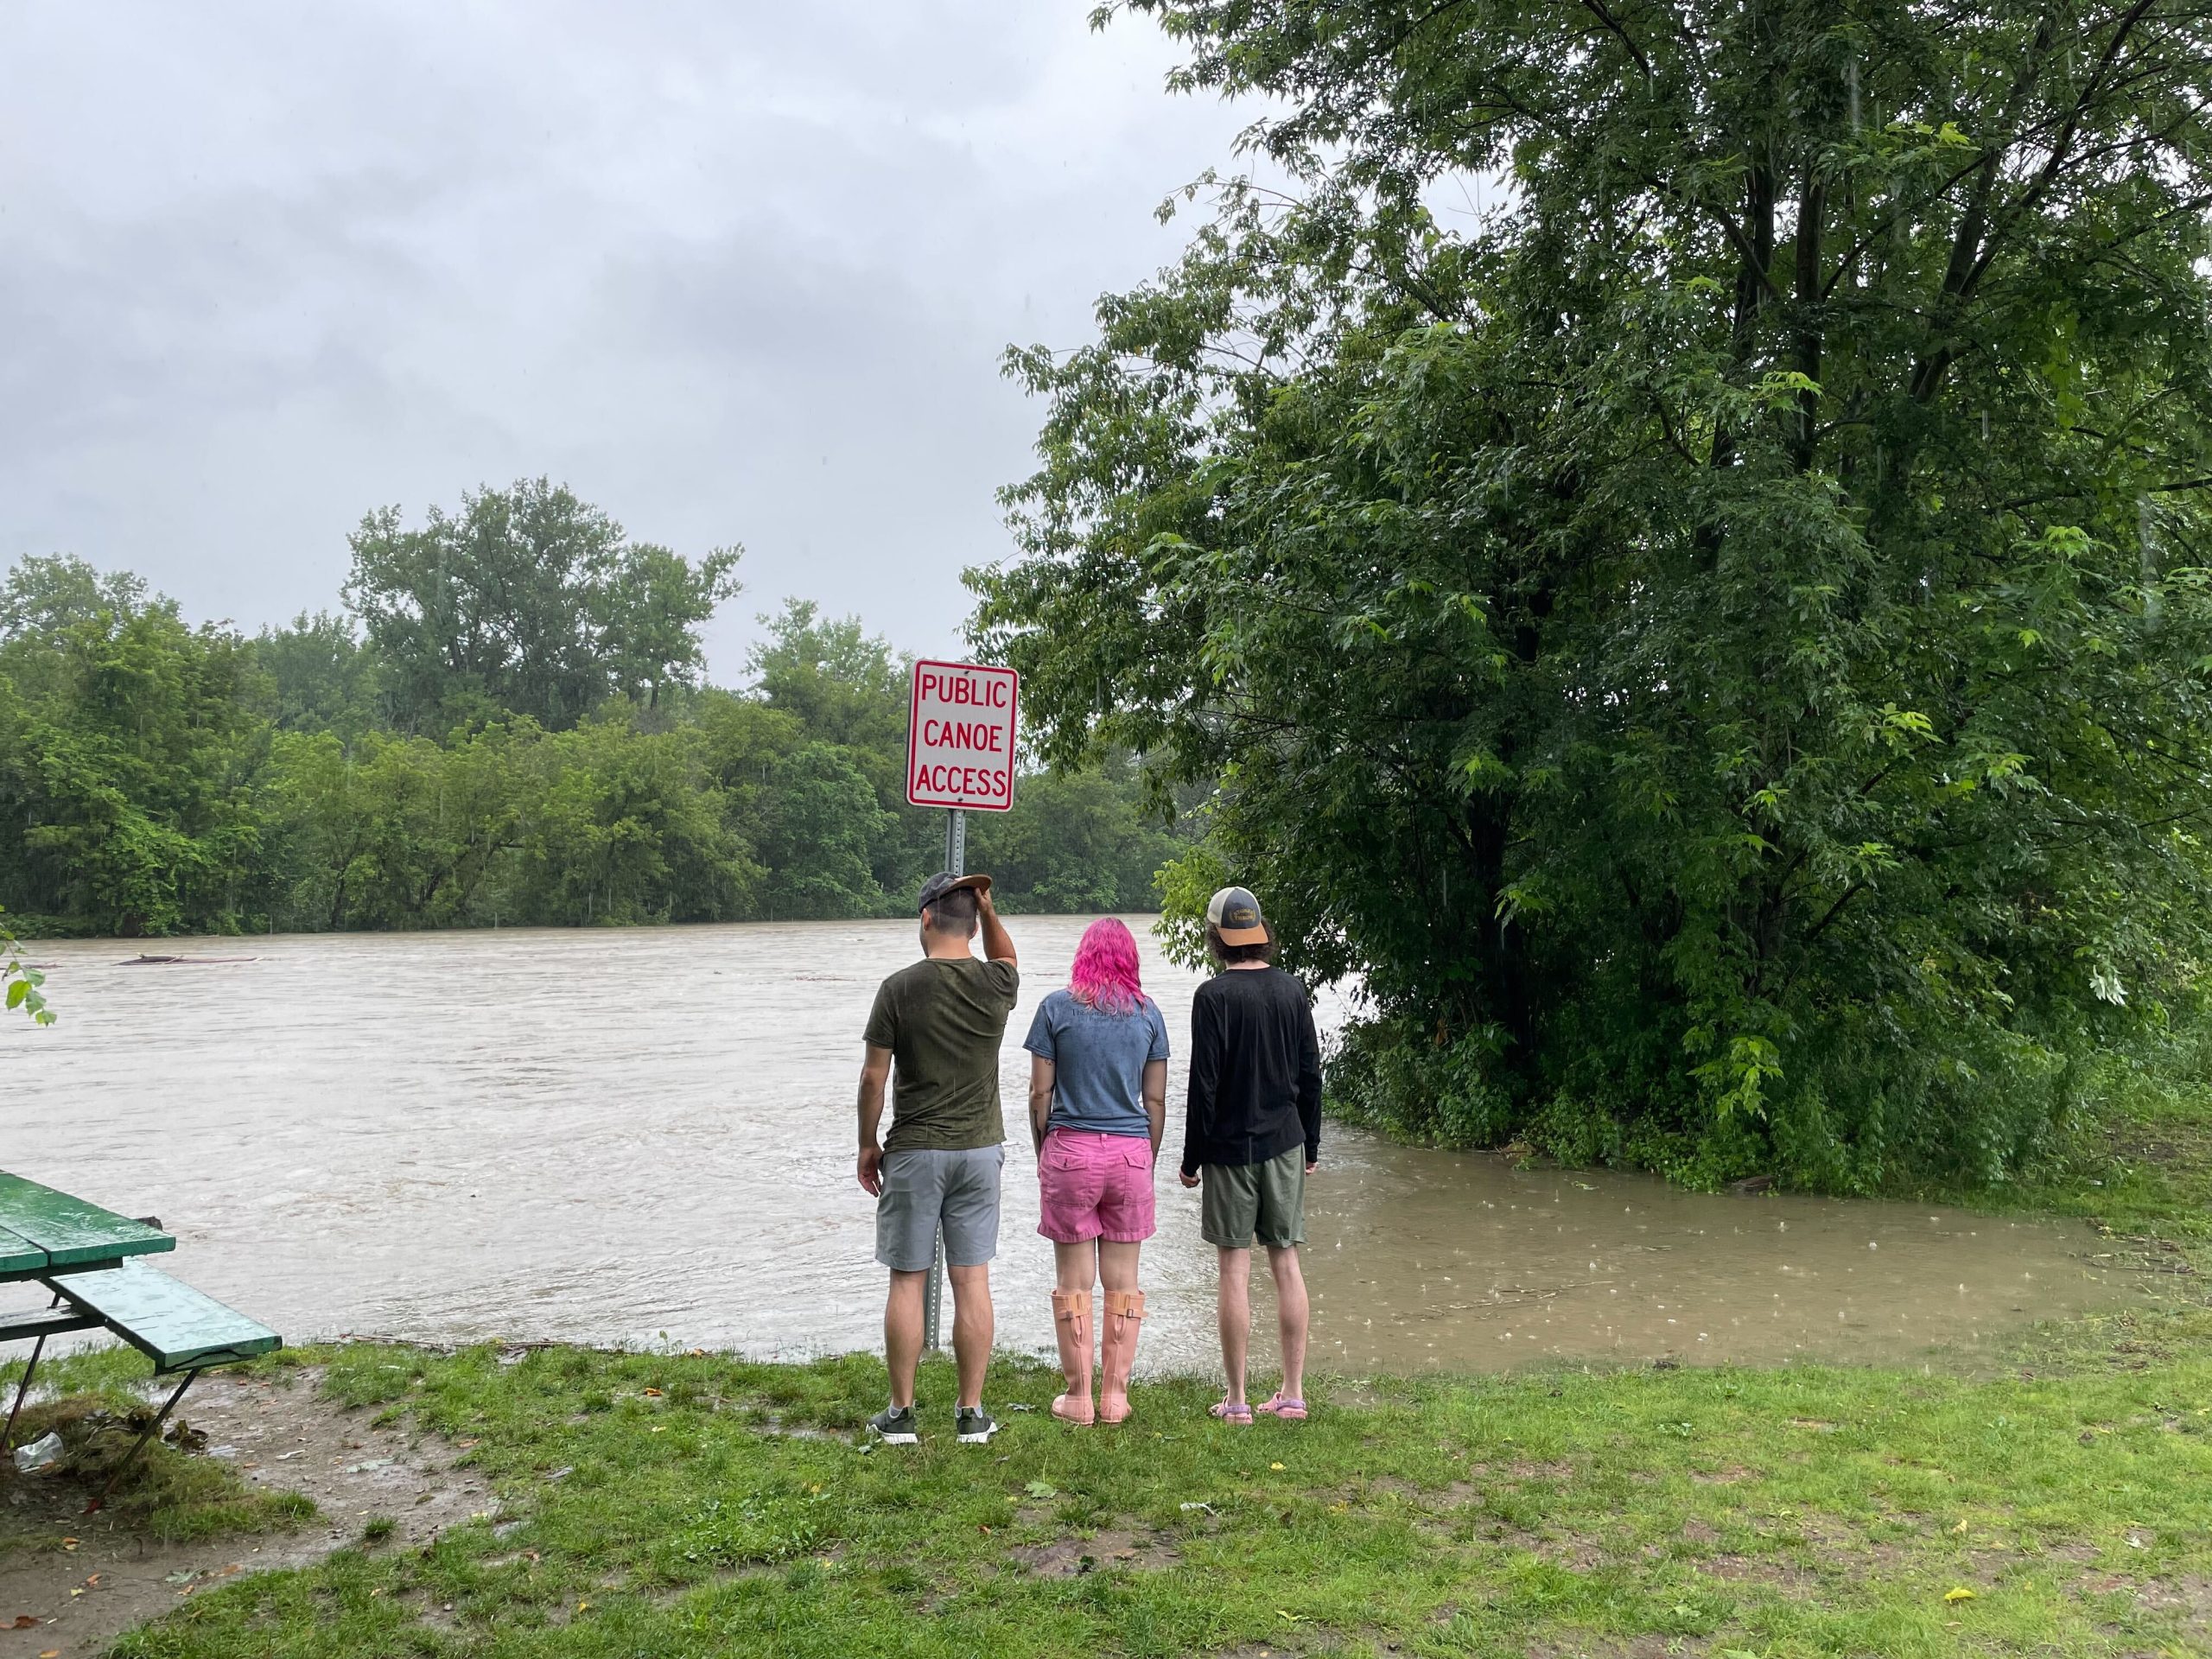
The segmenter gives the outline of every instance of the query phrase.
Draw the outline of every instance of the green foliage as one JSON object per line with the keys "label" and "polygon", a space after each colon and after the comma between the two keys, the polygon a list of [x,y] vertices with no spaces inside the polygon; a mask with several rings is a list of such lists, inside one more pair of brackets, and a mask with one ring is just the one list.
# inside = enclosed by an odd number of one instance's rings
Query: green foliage
{"label": "green foliage", "polygon": [[265,712],[279,728],[289,731],[334,732],[352,741],[375,724],[378,717],[378,664],[373,653],[364,649],[352,620],[326,611],[298,615],[289,628],[264,628],[254,639],[254,659],[265,677]]}
{"label": "green foliage", "polygon": [[351,539],[353,563],[345,593],[385,671],[382,690],[392,722],[404,731],[439,730],[459,721],[523,714],[550,729],[566,729],[616,695],[655,705],[669,690],[695,683],[702,661],[696,629],[737,587],[737,549],[716,550],[694,566],[662,547],[629,542],[620,525],[567,490],[541,479],[465,495],[458,517],[432,506],[421,530],[404,528],[396,506],[368,513]]}
{"label": "green foliage", "polygon": [[[2202,29],[2169,4],[2089,15],[1775,4],[1611,10],[1567,3],[1133,0],[1188,49],[1181,83],[1268,99],[1251,140],[1295,188],[1230,182],[1179,267],[1100,306],[1098,341],[1071,356],[1017,352],[1009,366],[1048,403],[1037,475],[1010,493],[1025,556],[976,574],[978,640],[1021,670],[1048,759],[1135,748],[1185,780],[1222,779],[1209,855],[1262,892],[1296,968],[1325,979],[1358,975],[1370,1006],[1347,1107],[1408,1132],[1647,1163],[1702,1182],[1766,1167],[1828,1190],[1871,1190],[1911,1171],[2001,1180],[2050,1144],[2103,1057],[2130,1052],[2189,986],[2208,948],[2202,833],[2212,622],[2207,564],[2206,85]],[[1496,204],[1454,226],[1429,207],[1478,188]]]}
{"label": "green foliage", "polygon": [[145,601],[143,585],[125,577],[109,585],[119,599],[88,611],[61,604],[32,610],[25,625],[0,640],[0,841],[21,851],[0,867],[0,900],[22,912],[50,911],[83,918],[99,931],[124,934],[164,933],[194,923],[230,927],[255,895],[254,875],[264,828],[252,788],[268,758],[269,730],[251,711],[251,653],[234,634],[213,627],[189,629],[168,600]]}
{"label": "green foliage", "polygon": [[771,775],[764,814],[764,850],[779,874],[772,886],[772,917],[849,917],[883,913],[887,899],[874,873],[871,851],[890,834],[895,821],[881,805],[868,779],[840,746],[818,741],[808,743],[779,760]]}
{"label": "green foliage", "polygon": [[[368,626],[320,612],[248,640],[225,627],[193,628],[139,580],[64,558],[22,560],[0,585],[0,842],[21,852],[0,862],[0,896],[26,931],[131,933],[785,919],[906,914],[924,875],[941,863],[944,816],[903,801],[908,661],[858,624],[795,601],[769,618],[743,693],[696,686],[699,623],[729,587],[728,553],[691,568],[663,550],[624,542],[620,529],[564,490],[529,484],[468,498],[463,515],[409,532],[387,513],[356,538],[354,598]],[[1007,908],[1142,907],[1169,836],[1140,817],[1138,773],[1124,764],[1095,778],[1041,777],[977,841],[1004,854]],[[0,996],[37,1010],[36,977],[16,963],[0,976]]]}
{"label": "green foliage", "polygon": [[1185,850],[1186,839],[1146,817],[1136,766],[1125,754],[1109,754],[1094,768],[1080,772],[1039,772],[1022,779],[1012,810],[1005,814],[970,814],[967,859],[972,868],[993,872],[995,889],[1020,908],[1059,913],[1149,912],[1160,904],[1155,880],[1160,868]]}
{"label": "green foliage", "polygon": [[45,976],[41,969],[27,965],[22,959],[21,947],[5,920],[4,912],[0,912],[0,1005],[10,1013],[20,1011],[37,1025],[46,1026],[54,1023],[56,1014],[48,1006],[41,990]]}

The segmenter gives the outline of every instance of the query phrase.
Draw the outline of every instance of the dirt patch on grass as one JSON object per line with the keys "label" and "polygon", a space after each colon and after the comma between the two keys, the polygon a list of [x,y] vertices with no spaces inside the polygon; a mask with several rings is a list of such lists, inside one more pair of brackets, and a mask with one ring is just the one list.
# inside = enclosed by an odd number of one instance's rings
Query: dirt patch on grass
{"label": "dirt patch on grass", "polygon": [[1035,1577],[1068,1580],[1098,1571],[1154,1572],[1164,1570],[1180,1562],[1179,1552],[1157,1534],[1120,1529],[1100,1529],[1088,1537],[1069,1537],[1042,1543],[1013,1547],[1006,1554],[1014,1567]]}
{"label": "dirt patch on grass", "polygon": [[307,1565],[361,1537],[372,1517],[388,1517],[393,1526],[381,1548],[426,1543],[446,1526],[493,1510],[496,1503],[474,1472],[456,1465],[461,1448],[397,1427],[376,1427],[370,1410],[344,1408],[321,1395],[319,1370],[304,1369],[265,1376],[207,1376],[196,1382],[180,1411],[207,1440],[201,1455],[226,1460],[250,1488],[302,1493],[314,1501],[319,1516],[290,1533],[162,1543],[134,1521],[105,1511],[86,1515],[85,1489],[68,1479],[28,1478],[8,1488],[7,1529],[29,1541],[0,1555],[0,1659],[30,1659],[51,1649],[68,1659],[93,1659],[124,1630],[180,1605],[199,1590],[253,1572]]}
{"label": "dirt patch on grass", "polygon": [[1818,1575],[1800,1564],[1770,1556],[1752,1556],[1732,1553],[1721,1553],[1698,1559],[1692,1563],[1700,1574],[1732,1583],[1755,1584],[1783,1590],[1802,1591],[1818,1585]]}
{"label": "dirt patch on grass", "polygon": [[1573,1478],[1576,1472],[1575,1466],[1570,1460],[1559,1459],[1548,1461],[1515,1460],[1503,1465],[1502,1471],[1506,1478],[1521,1482],[1541,1480],[1561,1483]]}
{"label": "dirt patch on grass", "polygon": [[2081,1587],[2094,1594],[2130,1594],[2141,1607],[2175,1620],[2184,1633],[2199,1638],[2212,1630],[2212,1578],[2192,1575],[2145,1580],[2118,1573],[2090,1575],[2080,1580]]}

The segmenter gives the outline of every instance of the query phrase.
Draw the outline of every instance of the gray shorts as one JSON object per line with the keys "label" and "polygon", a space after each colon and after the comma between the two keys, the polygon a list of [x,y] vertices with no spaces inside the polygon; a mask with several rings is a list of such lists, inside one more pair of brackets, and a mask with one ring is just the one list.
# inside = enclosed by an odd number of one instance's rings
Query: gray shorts
{"label": "gray shorts", "polygon": [[948,1266],[966,1267],[985,1264],[995,1257],[999,1228],[1001,1179],[1005,1154],[1002,1145],[962,1150],[910,1149],[886,1153],[881,1162],[882,1186],[876,1215],[876,1260],[894,1271],[924,1271],[933,1264],[937,1229],[942,1224]]}

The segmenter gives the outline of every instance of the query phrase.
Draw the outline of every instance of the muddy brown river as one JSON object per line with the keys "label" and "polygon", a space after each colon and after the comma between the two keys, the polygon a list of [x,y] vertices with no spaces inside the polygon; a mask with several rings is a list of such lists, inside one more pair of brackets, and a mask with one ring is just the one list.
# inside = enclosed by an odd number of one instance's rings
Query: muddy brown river
{"label": "muddy brown river", "polygon": [[[492,1337],[733,1348],[764,1358],[877,1346],[883,1281],[872,1259],[872,1203],[853,1179],[853,1100],[861,1027],[876,981],[916,953],[912,924],[866,922],[593,931],[539,931],[164,942],[151,950],[251,961],[126,966],[139,946],[107,941],[39,944],[59,1025],[0,1024],[0,1166],[167,1224],[181,1239],[170,1270],[302,1340],[350,1332],[452,1341]],[[2090,1263],[2086,1230],[1910,1205],[1687,1194],[1640,1176],[1518,1170],[1499,1158],[1404,1148],[1331,1125],[1308,1198],[1314,1363],[1329,1370],[1494,1369],[1535,1359],[1904,1359],[1936,1344],[1986,1344],[2029,1323],[2127,1300],[2133,1288]],[[1025,986],[1003,1056],[1009,1142],[997,1294],[1001,1345],[1048,1351],[1052,1253],[1039,1236],[1020,1040],[1037,999],[1065,981],[1081,919],[1014,918]],[[1212,1366],[1211,1249],[1198,1238],[1198,1198],[1173,1181],[1189,1006],[1198,977],[1164,963],[1133,918],[1175,1045],[1158,1236],[1147,1248],[1148,1370]]]}

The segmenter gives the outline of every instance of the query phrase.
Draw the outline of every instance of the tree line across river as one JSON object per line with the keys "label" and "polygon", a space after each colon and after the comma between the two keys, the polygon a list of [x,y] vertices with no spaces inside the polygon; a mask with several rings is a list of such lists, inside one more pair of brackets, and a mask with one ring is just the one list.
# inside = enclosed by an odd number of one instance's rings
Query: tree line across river
{"label": "tree line across river", "polygon": [[[124,934],[841,918],[904,913],[921,877],[942,863],[944,815],[904,804],[907,664],[884,639],[795,600],[768,618],[741,690],[706,684],[698,629],[736,589],[734,550],[693,560],[641,542],[565,488],[526,480],[407,528],[395,510],[369,514],[355,534],[344,606],[249,636],[226,623],[194,624],[140,579],[64,556],[22,558],[0,583],[0,841],[17,850],[0,865],[0,899],[18,932]],[[1139,769],[1124,756],[1022,778],[1012,813],[969,817],[970,861],[995,871],[1009,910],[1095,912],[1156,906],[1154,873],[1188,843],[1145,806]]]}

